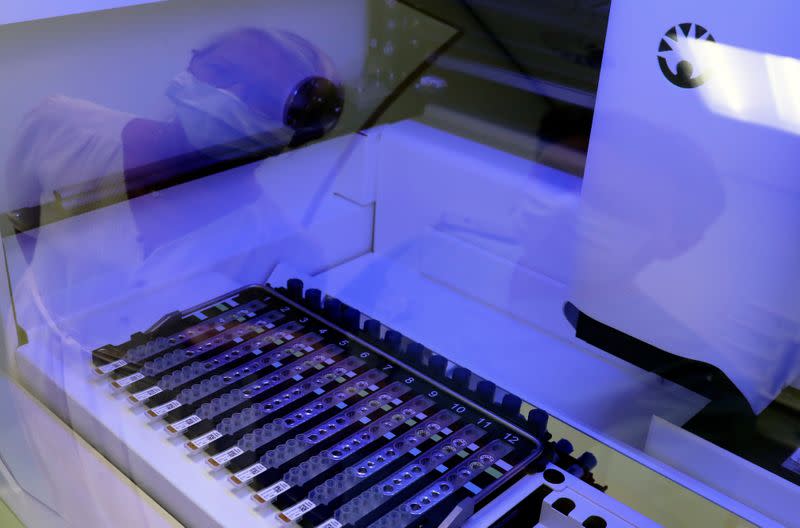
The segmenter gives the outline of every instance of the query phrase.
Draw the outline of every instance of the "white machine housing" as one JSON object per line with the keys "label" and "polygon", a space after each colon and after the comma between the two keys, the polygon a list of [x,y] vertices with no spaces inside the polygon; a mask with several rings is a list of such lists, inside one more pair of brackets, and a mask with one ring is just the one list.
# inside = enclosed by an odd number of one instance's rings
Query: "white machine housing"
{"label": "white machine housing", "polygon": [[[444,355],[733,512],[763,526],[798,525],[787,506],[796,503],[798,490],[777,484],[768,489],[782,495],[768,504],[729,486],[721,465],[695,474],[689,466],[674,470],[671,455],[687,447],[698,458],[718,451],[675,432],[664,450],[651,450],[653,439],[672,424],[682,424],[704,406],[707,400],[577,340],[561,309],[568,298],[576,247],[581,181],[572,175],[481,145],[416,121],[406,121],[327,141],[243,168],[135,199],[137,207],[158,209],[165,202],[185,213],[186,223],[153,227],[153,231],[126,232],[97,246],[98,227],[124,225],[131,204],[122,203],[38,229],[37,257],[30,264],[19,240],[4,239],[11,294],[4,292],[3,313],[8,369],[69,426],[182,523],[199,526],[243,526],[256,522],[277,527],[269,509],[255,510],[243,494],[224,490],[221,475],[199,469],[180,444],[168,439],[158,422],[143,428],[141,413],[88,375],[92,349],[125,340],[132,333],[148,327],[165,313],[191,306],[244,285],[298,276]],[[42,485],[42,475],[58,475],[63,468],[52,463],[38,466],[19,464],[9,469],[3,497],[8,503],[41,502],[53,510],[50,524],[36,524],[42,513],[28,513],[24,520],[37,525],[92,525],[94,514],[67,507],[66,484]],[[131,501],[125,513],[119,512],[108,470],[95,476],[91,503],[115,524],[136,518],[141,526],[168,526],[176,521],[156,506]],[[142,260],[114,260],[148,237],[162,237],[165,228],[174,242]],[[195,206],[198,194],[211,190],[222,203],[250,202],[224,216]],[[352,41],[362,43],[363,5],[353,1]],[[649,522],[622,507],[619,525],[649,526]],[[765,471],[726,459],[759,483],[770,479]],[[46,434],[41,426],[20,416],[7,418],[25,425],[31,436]],[[263,192],[253,203],[245,181],[252,173]],[[16,440],[0,442],[0,456],[10,465]],[[27,330],[29,342],[18,349],[16,322]],[[49,447],[32,446],[41,458],[50,457]],[[87,247],[110,259],[87,258]],[[316,200],[317,189],[325,189],[321,201]],[[590,500],[603,501],[584,489]],[[571,526],[562,518],[554,526]],[[84,445],[83,452],[99,457]]]}

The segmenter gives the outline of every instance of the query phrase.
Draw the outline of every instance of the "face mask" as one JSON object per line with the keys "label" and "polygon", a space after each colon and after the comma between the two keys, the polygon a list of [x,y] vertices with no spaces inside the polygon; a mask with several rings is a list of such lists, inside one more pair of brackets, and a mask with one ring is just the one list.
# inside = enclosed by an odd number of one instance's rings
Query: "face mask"
{"label": "face mask", "polygon": [[290,142],[293,132],[281,122],[252,110],[235,94],[200,81],[189,72],[182,72],[172,81],[167,91],[167,95],[176,106],[177,117],[192,147],[205,154],[218,159],[226,159],[256,153],[269,149],[282,148]]}

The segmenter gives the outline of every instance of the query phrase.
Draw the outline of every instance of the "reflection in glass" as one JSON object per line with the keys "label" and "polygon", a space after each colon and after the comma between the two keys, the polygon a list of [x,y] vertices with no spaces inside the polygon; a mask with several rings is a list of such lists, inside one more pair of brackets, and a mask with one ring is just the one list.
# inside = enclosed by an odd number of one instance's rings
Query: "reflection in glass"
{"label": "reflection in glass", "polygon": [[[241,28],[224,33],[192,53],[187,69],[175,76],[166,89],[166,94],[173,106],[173,116],[164,120],[144,118],[84,100],[58,95],[49,97],[26,115],[7,163],[8,202],[16,209],[29,208],[52,202],[69,211],[89,204],[120,199],[227,161],[272,155],[320,137],[334,127],[343,111],[344,94],[333,63],[324,53],[302,37],[288,31]],[[20,227],[35,219],[17,215]]]}

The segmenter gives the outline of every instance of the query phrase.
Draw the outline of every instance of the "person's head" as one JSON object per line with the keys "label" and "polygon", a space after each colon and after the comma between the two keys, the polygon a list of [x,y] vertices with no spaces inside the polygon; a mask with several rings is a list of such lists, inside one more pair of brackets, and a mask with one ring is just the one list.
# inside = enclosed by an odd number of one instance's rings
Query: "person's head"
{"label": "person's head", "polygon": [[[620,284],[633,282],[642,270],[655,262],[674,260],[689,252],[702,241],[707,231],[724,211],[726,200],[725,188],[711,159],[703,152],[702,147],[682,136],[679,129],[671,130],[658,129],[638,117],[622,114],[606,117],[605,127],[623,131],[634,130],[647,141],[632,137],[638,147],[620,152],[615,140],[600,136],[593,140],[592,155],[599,166],[614,166],[618,168],[614,173],[587,173],[582,192],[582,209],[578,226],[580,278]],[[672,156],[683,160],[685,170],[673,170]],[[664,148],[662,138],[668,138],[671,149]]]}
{"label": "person's head", "polygon": [[302,37],[286,31],[243,28],[224,33],[203,47],[193,51],[186,71],[174,80],[168,92],[178,111],[178,117],[193,147],[209,152],[223,145],[235,148],[226,149],[227,154],[277,149],[296,143],[299,135],[306,140],[321,136],[334,126],[342,112],[343,95],[333,63],[324,53]]}
{"label": "person's head", "polygon": [[289,96],[299,83],[310,77],[321,77],[338,84],[337,74],[332,62],[324,53],[302,37],[286,31],[273,30],[267,31],[254,28],[242,28],[222,34],[202,48],[194,50],[187,70],[198,80],[234,94],[256,112],[282,120],[284,107]]}

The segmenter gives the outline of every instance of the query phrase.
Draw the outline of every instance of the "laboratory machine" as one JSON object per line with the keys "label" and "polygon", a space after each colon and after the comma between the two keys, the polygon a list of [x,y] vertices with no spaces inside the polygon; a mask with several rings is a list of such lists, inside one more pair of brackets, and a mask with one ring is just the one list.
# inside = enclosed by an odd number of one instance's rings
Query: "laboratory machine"
{"label": "laboratory machine", "polygon": [[500,528],[800,527],[800,254],[800,206],[795,168],[800,162],[800,42],[792,25],[799,9],[789,0],[758,2],[623,0],[82,0],[73,2],[8,0],[0,10],[0,61],[7,81],[0,88],[0,316],[0,500],[0,525],[37,527]]}

